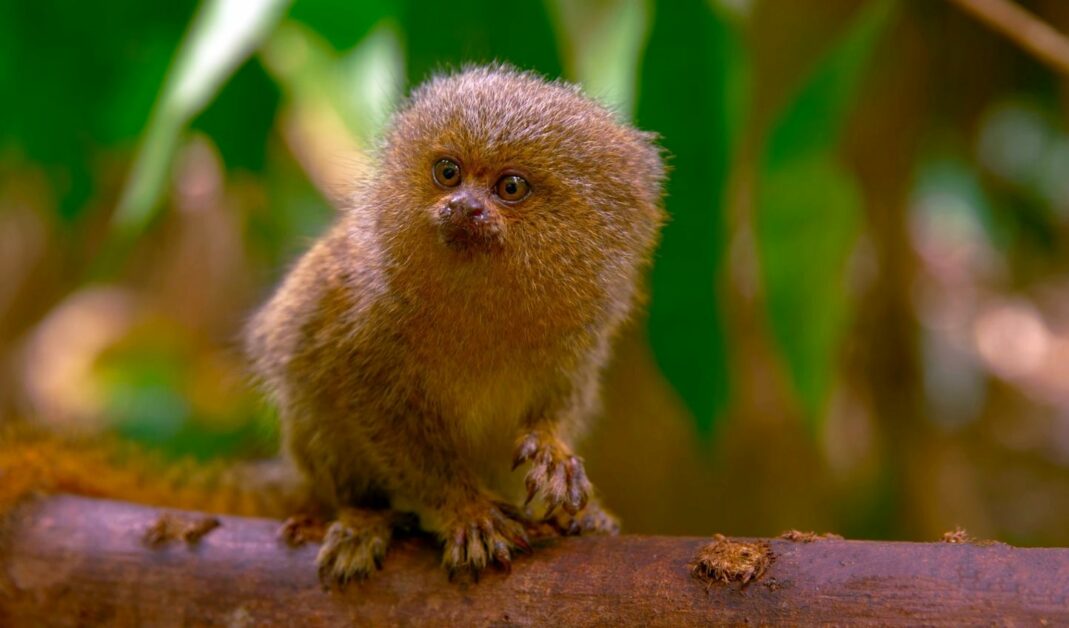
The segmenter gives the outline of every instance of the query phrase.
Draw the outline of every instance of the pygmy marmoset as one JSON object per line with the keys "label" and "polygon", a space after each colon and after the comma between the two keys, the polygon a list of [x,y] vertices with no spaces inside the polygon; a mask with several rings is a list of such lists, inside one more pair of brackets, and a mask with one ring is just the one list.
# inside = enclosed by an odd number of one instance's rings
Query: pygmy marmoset
{"label": "pygmy marmoset", "polygon": [[[573,86],[504,67],[487,67],[434,78],[418,88],[389,124],[372,173],[360,183],[337,223],[307,252],[247,328],[247,347],[256,371],[280,409],[284,445],[316,496],[336,513],[317,560],[323,582],[338,583],[365,576],[379,564],[390,540],[393,512],[416,513],[421,527],[443,540],[445,568],[477,572],[492,562],[507,568],[515,551],[528,549],[524,510],[532,503],[563,518],[572,531],[615,532],[618,522],[600,506],[572,445],[597,410],[599,379],[614,333],[634,308],[661,223],[663,164],[652,135],[633,129]],[[513,469],[527,463],[527,475]]]}

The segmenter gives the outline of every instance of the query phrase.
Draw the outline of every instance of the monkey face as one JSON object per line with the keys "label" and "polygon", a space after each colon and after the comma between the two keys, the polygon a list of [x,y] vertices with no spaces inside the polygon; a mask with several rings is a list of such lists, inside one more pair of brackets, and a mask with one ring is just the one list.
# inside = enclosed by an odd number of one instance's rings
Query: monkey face
{"label": "monkey face", "polygon": [[615,115],[569,86],[505,68],[476,68],[456,75],[437,77],[415,91],[407,106],[396,115],[383,145],[380,185],[380,224],[400,256],[407,258],[433,238],[429,253],[445,256],[436,262],[491,260],[501,269],[529,271],[539,282],[552,282],[555,275],[596,274],[607,265],[628,269],[647,256],[662,218],[660,202],[663,167],[652,137],[619,122]]}
{"label": "monkey face", "polygon": [[510,209],[515,208],[527,200],[531,193],[531,187],[524,175],[515,170],[507,169],[498,174],[493,185],[488,187],[486,183],[487,179],[475,168],[470,174],[457,158],[443,157],[436,161],[431,169],[430,178],[444,193],[434,207],[433,216],[438,228],[439,239],[446,246],[457,251],[480,251],[489,252],[500,249],[504,244]]}

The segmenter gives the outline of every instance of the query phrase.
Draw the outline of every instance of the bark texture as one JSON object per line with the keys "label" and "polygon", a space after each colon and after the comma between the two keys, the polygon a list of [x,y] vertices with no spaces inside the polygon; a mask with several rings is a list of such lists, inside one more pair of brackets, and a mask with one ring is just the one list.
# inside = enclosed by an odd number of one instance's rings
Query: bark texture
{"label": "bark texture", "polygon": [[350,585],[344,592],[323,592],[314,568],[315,544],[291,550],[277,539],[278,521],[167,511],[168,522],[178,531],[208,530],[199,536],[176,534],[169,542],[145,533],[158,528],[162,510],[133,504],[56,495],[26,504],[9,516],[0,536],[0,625],[405,625],[656,625],[864,623],[893,624],[1069,624],[1069,549],[1024,549],[997,543],[905,543],[817,539],[810,542],[769,539],[772,561],[758,578],[748,583],[703,583],[692,576],[690,564],[711,539],[631,536],[572,538],[544,542],[514,563],[511,575],[490,571],[477,583],[450,583],[441,569],[439,551],[423,538],[400,540],[390,550],[383,569],[367,581]]}

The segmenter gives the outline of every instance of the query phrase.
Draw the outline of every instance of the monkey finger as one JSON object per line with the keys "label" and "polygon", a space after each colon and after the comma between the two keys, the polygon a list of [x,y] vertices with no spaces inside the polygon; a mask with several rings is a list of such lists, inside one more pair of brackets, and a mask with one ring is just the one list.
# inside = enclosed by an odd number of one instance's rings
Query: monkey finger
{"label": "monkey finger", "polygon": [[535,434],[529,434],[520,443],[516,450],[513,461],[512,470],[514,470],[534,456],[539,449],[539,440]]}
{"label": "monkey finger", "polygon": [[525,507],[529,505],[545,482],[548,469],[542,465],[535,465],[528,473],[525,479],[525,485],[527,492],[527,496],[524,505]]}
{"label": "monkey finger", "polygon": [[511,543],[524,553],[530,554],[533,550],[525,534],[521,531],[510,538]]}
{"label": "monkey finger", "polygon": [[567,495],[568,485],[567,468],[562,464],[554,464],[547,480],[542,489],[543,498],[548,508],[551,510],[565,503],[565,499]]}
{"label": "monkey finger", "polygon": [[566,463],[569,478],[568,497],[565,504],[565,508],[570,514],[574,515],[580,511],[587,505],[592,487],[586,475],[582,460],[576,456],[571,456]]}

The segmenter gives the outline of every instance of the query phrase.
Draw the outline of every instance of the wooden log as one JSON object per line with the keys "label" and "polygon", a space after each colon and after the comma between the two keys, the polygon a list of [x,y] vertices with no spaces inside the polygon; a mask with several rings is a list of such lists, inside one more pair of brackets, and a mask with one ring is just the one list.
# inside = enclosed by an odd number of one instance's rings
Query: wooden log
{"label": "wooden log", "polygon": [[[439,564],[439,553],[426,539],[403,539],[391,548],[383,569],[368,580],[350,585],[344,592],[324,592],[318,584],[313,562],[317,547],[288,548],[277,539],[278,521],[219,516],[220,525],[195,528],[204,535],[194,543],[177,540],[154,547],[144,539],[149,528],[158,534],[161,510],[132,504],[57,495],[26,504],[9,516],[0,552],[0,625],[398,625],[638,625],[870,623],[887,624],[1069,624],[1069,549],[1026,549],[997,544],[768,540],[775,559],[754,582],[705,585],[692,577],[688,564],[710,539],[630,536],[556,539],[539,544],[533,555],[518,558],[510,575],[490,570],[475,584],[450,583]],[[180,513],[177,520],[202,521],[204,515]]]}

